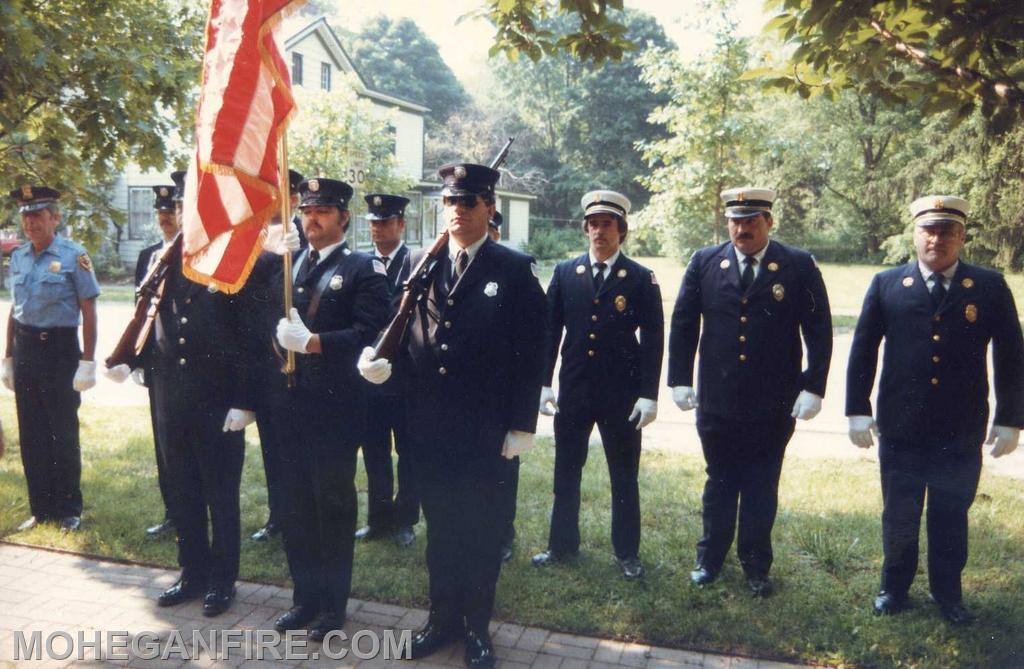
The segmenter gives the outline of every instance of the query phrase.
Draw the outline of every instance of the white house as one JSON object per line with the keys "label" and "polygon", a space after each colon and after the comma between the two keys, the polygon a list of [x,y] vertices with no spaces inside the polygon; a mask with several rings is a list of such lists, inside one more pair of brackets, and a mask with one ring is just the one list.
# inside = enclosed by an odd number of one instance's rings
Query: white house
{"label": "white house", "polygon": [[[436,178],[434,165],[424,165],[424,117],[429,108],[371,89],[356,69],[336,34],[322,17],[312,21],[294,18],[286,20],[282,28],[285,61],[290,66],[293,87],[322,90],[354,82],[357,95],[372,102],[374,109],[387,116],[394,131],[393,144],[399,172],[417,183],[412,191],[403,194],[411,200],[406,211],[406,235],[409,246],[418,247],[436,238],[440,216],[440,183]],[[152,208],[153,198],[151,186],[171,183],[168,174],[142,171],[133,166],[127,170],[114,186],[114,203],[128,213],[128,225],[121,231],[120,256],[125,265],[133,265],[140,250],[157,239],[158,235]],[[531,195],[499,189],[497,205],[503,216],[502,242],[519,248],[528,241]],[[366,220],[357,220],[349,239],[359,248],[367,248],[370,244]],[[352,175],[338,176],[348,181],[360,192],[361,175],[355,169]]]}

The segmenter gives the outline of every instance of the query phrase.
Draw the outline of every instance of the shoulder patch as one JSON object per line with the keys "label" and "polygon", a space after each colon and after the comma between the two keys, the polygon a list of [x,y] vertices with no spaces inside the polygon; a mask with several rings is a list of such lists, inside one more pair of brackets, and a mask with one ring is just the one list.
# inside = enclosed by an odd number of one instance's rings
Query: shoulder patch
{"label": "shoulder patch", "polygon": [[386,275],[386,269],[382,261],[374,256],[371,261],[374,271],[379,274]]}
{"label": "shoulder patch", "polygon": [[77,259],[78,263],[83,270],[92,272],[93,266],[88,254],[83,252],[79,255]]}

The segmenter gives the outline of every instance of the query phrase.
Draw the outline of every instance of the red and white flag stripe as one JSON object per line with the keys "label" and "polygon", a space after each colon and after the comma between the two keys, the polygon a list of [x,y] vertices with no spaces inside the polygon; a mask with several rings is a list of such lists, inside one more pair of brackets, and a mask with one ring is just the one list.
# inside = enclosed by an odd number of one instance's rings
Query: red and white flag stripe
{"label": "red and white flag stripe", "polygon": [[285,12],[302,4],[301,0],[211,0],[199,101],[196,116],[196,150],[189,167],[185,192],[183,230],[184,273],[192,280],[233,294],[243,286],[260,249],[259,238],[265,224],[279,208],[278,147],[295,107],[288,71],[273,34]]}

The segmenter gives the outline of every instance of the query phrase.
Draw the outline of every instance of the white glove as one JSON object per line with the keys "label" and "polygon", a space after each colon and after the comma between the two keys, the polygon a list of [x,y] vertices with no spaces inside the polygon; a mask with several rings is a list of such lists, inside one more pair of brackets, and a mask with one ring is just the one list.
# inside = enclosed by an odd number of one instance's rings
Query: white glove
{"label": "white glove", "polygon": [[9,357],[3,359],[2,374],[0,374],[4,386],[9,390],[13,392],[14,390],[14,363],[13,358]]}
{"label": "white glove", "polygon": [[878,434],[878,428],[872,416],[848,416],[849,432],[849,436],[851,443],[860,448],[869,448],[873,445],[872,432],[877,436]]}
{"label": "white glove", "polygon": [[683,411],[688,411],[698,407],[697,397],[694,391],[693,387],[685,386],[677,386],[672,388],[672,394],[673,402]]}
{"label": "white glove", "polygon": [[288,350],[300,353],[306,353],[309,340],[313,336],[311,332],[302,321],[294,306],[290,311],[289,319],[283,318],[279,320],[276,330],[276,338],[280,345]]}
{"label": "white glove", "polygon": [[223,428],[223,432],[234,431],[239,431],[244,430],[246,426],[254,422],[256,419],[255,413],[252,411],[232,408],[228,412],[226,416]]}
{"label": "white glove", "polygon": [[118,364],[111,368],[104,369],[104,376],[116,383],[122,383],[131,375],[132,371],[130,367],[126,364]]}
{"label": "white glove", "polygon": [[534,445],[534,434],[516,430],[510,430],[507,434],[504,441],[501,453],[503,457],[510,460],[532,449]]}
{"label": "white glove", "polygon": [[802,390],[799,394],[794,404],[791,415],[793,417],[802,420],[808,420],[812,419],[820,412],[822,404],[822,398],[808,391]]}
{"label": "white glove", "polygon": [[381,358],[373,360],[374,347],[365,347],[362,352],[357,363],[357,368],[361,376],[371,383],[378,385],[384,383],[392,375],[392,365],[387,359]]}
{"label": "white glove", "polygon": [[1020,434],[1020,428],[996,425],[992,425],[988,437],[985,443],[988,445],[995,444],[990,454],[997,458],[1012,452],[1017,448]]}
{"label": "white glove", "polygon": [[298,230],[295,225],[290,225],[287,233],[284,233],[284,226],[281,224],[272,224],[267,226],[266,233],[262,245],[264,250],[279,255],[284,255],[298,250],[300,246],[300,240]]}
{"label": "white glove", "polygon": [[635,429],[638,431],[655,420],[657,416],[657,403],[654,399],[638,398],[628,419],[630,421],[638,419],[637,425]]}
{"label": "white glove", "polygon": [[556,398],[552,388],[550,387],[542,387],[541,391],[539,411],[541,414],[549,416],[554,416],[559,410]]}
{"label": "white glove", "polygon": [[80,360],[78,367],[73,380],[73,388],[75,391],[82,392],[95,386],[96,380],[95,369],[96,365],[95,361],[87,360]]}
{"label": "white glove", "polygon": [[140,386],[145,386],[146,382],[145,377],[145,372],[144,368],[136,368],[131,371],[131,375],[133,382]]}

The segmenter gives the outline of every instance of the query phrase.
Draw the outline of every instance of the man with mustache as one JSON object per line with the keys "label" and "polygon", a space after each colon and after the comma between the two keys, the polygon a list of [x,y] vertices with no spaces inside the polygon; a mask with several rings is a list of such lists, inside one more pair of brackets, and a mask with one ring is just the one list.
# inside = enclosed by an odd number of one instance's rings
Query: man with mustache
{"label": "man with mustache", "polygon": [[[891,615],[905,608],[918,563],[918,541],[922,509],[927,494],[928,571],[930,592],[942,616],[953,625],[970,623],[972,616],[962,602],[961,575],[968,556],[968,512],[976,493],[982,461],[981,447],[989,414],[987,352],[992,343],[996,406],[986,444],[995,444],[990,454],[996,458],[1016,450],[1024,417],[1024,343],[1013,298],[1002,275],[958,260],[964,245],[968,202],[958,197],[930,195],[913,201],[915,261],[875,275],[866,295],[852,344],[847,376],[847,405],[850,440],[861,449],[873,445],[872,432],[878,437],[883,506],[882,522],[884,559],[880,591],[873,602],[876,615]],[[875,377],[879,343],[885,338],[885,355],[877,401],[877,426],[873,418],[870,396]]]}
{"label": "man with mustache", "polygon": [[[771,594],[768,575],[773,560],[771,533],[777,509],[778,485],[785,450],[794,430],[794,419],[809,420],[819,412],[826,385],[832,347],[832,325],[828,299],[820,271],[811,254],[769,239],[775,191],[761,188],[738,188],[723,191],[730,242],[696,251],[688,265],[673,312],[670,337],[668,383],[672,388],[674,402],[684,411],[697,408],[697,428],[708,469],[703,496],[703,534],[697,544],[696,564],[690,581],[700,587],[716,581],[730,547],[738,520],[737,552],[751,593],[758,598]],[[700,347],[699,383],[694,391],[694,357]],[[808,366],[802,371],[801,333],[807,350]]]}

